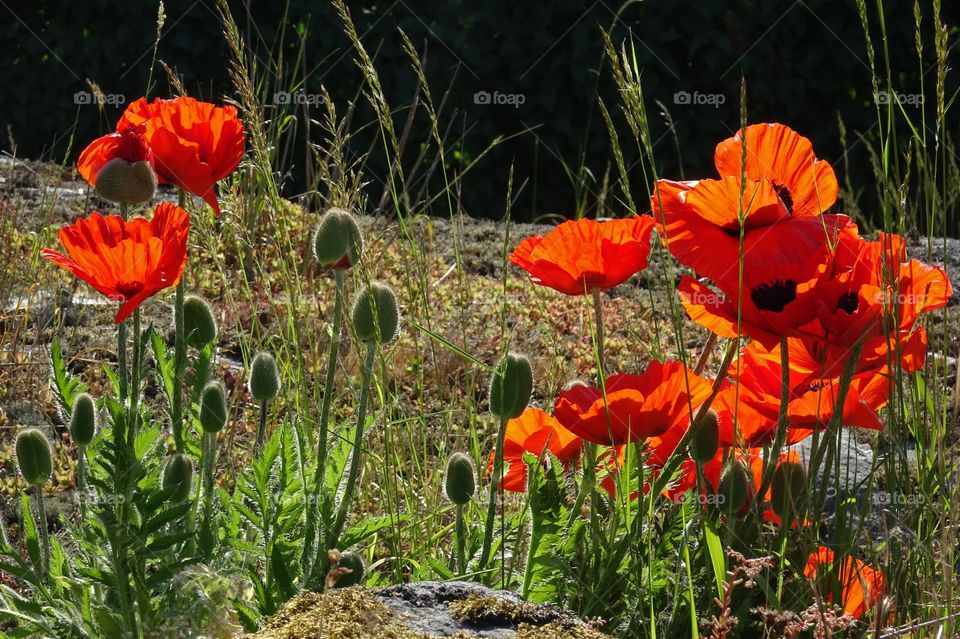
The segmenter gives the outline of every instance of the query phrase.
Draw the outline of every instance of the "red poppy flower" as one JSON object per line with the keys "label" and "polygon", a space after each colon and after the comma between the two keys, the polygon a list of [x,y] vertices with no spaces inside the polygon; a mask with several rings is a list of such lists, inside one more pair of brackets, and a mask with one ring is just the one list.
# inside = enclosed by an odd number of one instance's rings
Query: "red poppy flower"
{"label": "red poppy flower", "polygon": [[564,427],[588,441],[614,446],[662,435],[673,426],[689,420],[691,407],[695,410],[711,393],[711,383],[688,369],[681,362],[673,361],[662,364],[654,360],[641,375],[621,374],[608,376],[605,383],[606,398],[602,389],[585,386],[576,386],[561,392],[555,404],[554,415]]}
{"label": "red poppy flower", "polygon": [[128,221],[117,215],[104,216],[96,212],[61,229],[59,235],[67,255],[48,249],[42,250],[43,257],[70,271],[109,298],[123,303],[115,316],[115,323],[121,323],[146,299],[179,281],[186,262],[186,250],[190,219],[188,213],[175,205],[165,202],[157,206],[151,220],[136,218]]}
{"label": "red poppy flower", "polygon": [[[877,606],[884,594],[886,580],[882,572],[853,557],[845,556],[839,562],[839,575],[830,578],[838,579],[841,586],[841,601],[844,611],[856,618],[860,618],[869,610]],[[809,556],[803,573],[807,579],[816,580],[833,568],[835,558],[834,553],[830,548],[822,546]],[[832,588],[821,582],[822,586],[819,590],[824,593],[825,601],[832,601]]]}
{"label": "red poppy flower", "polygon": [[582,295],[597,290],[603,291],[619,285],[647,267],[653,219],[648,216],[633,216],[628,218],[600,222],[586,218],[562,223],[546,235],[527,238],[518,245],[510,256],[510,261],[529,273],[531,281],[569,295]]}
{"label": "red poppy flower", "polygon": [[[658,230],[669,251],[683,264],[691,268],[700,276],[710,278],[729,296],[736,296],[740,287],[740,264],[743,271],[743,289],[749,293],[756,287],[775,282],[766,271],[773,265],[786,272],[783,276],[800,284],[816,277],[819,267],[828,255],[830,238],[849,223],[845,216],[792,217],[779,198],[771,182],[764,179],[746,182],[742,189],[739,177],[727,177],[717,180],[702,180],[695,182],[658,181],[651,203]],[[742,251],[740,238],[741,218],[744,232]]]}
{"label": "red poppy flower", "polygon": [[[502,483],[502,489],[513,492],[525,492],[527,488],[527,466],[523,459],[524,452],[540,457],[548,451],[561,462],[567,465],[573,464],[579,459],[582,448],[582,440],[566,429],[552,416],[534,407],[527,407],[519,417],[511,419],[507,422],[504,443],[504,463],[508,465]],[[494,452],[491,452],[488,468],[488,474],[493,474]]]}
{"label": "red poppy flower", "polygon": [[[720,177],[735,176],[738,180],[742,174],[749,180],[765,179],[770,182],[789,214],[796,217],[820,215],[835,203],[838,192],[838,183],[833,170],[827,162],[816,158],[811,142],[787,126],[777,123],[762,123],[749,126],[717,145],[715,153],[715,164]],[[744,165],[743,139],[746,138],[746,156]]]}
{"label": "red poppy flower", "polygon": [[[736,414],[736,435],[732,420],[720,421],[720,443],[725,446],[740,445],[749,448],[771,443],[777,432],[782,379],[780,346],[768,351],[755,341],[743,349],[738,362],[734,362],[730,369],[733,381],[721,390],[714,402],[717,410]],[[839,390],[839,379],[835,377],[822,377],[819,364],[799,339],[789,339],[788,344],[790,395],[787,411],[788,422],[786,436],[787,444],[796,443],[828,425],[833,415]],[[844,403],[842,425],[880,430],[884,426],[876,412],[888,402],[890,382],[886,369],[866,371],[854,376]]]}
{"label": "red poppy flower", "polygon": [[[763,460],[764,450],[760,448],[738,449],[733,452],[733,458],[745,464],[752,480],[748,499],[736,516],[745,515],[759,490],[762,482]],[[701,488],[702,502],[707,505],[716,499],[724,463],[731,455],[722,447],[713,459],[703,465],[704,484]],[[696,463],[688,458],[681,464],[679,476],[662,494],[673,501],[681,501],[686,494],[697,486],[697,472]],[[770,492],[768,491],[760,508],[760,514],[763,520],[778,525],[783,521],[772,509]],[[782,451],[779,456],[778,465],[787,462],[800,463],[801,459],[796,451]],[[793,521],[791,527],[798,523]]]}
{"label": "red poppy flower", "polygon": [[234,171],[244,153],[245,133],[234,106],[221,107],[187,97],[182,97],[171,100],[157,99],[150,103],[142,98],[130,104],[118,124],[118,132],[131,125],[146,124],[146,140],[153,153],[157,175],[161,182],[174,184],[200,197],[212,207],[218,216],[220,211],[213,185]]}
{"label": "red poppy flower", "polygon": [[131,164],[142,161],[151,162],[152,156],[151,151],[145,139],[146,125],[127,126],[121,131],[109,134],[96,139],[84,149],[78,160],[78,169],[82,177],[94,187],[96,183],[96,178],[102,168],[113,159],[119,158]]}

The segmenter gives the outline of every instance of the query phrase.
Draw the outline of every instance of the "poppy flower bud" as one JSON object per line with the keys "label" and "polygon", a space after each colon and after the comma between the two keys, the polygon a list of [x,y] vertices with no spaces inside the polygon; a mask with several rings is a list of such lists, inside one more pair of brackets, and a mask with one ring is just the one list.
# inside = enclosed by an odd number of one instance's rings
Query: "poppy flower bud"
{"label": "poppy flower bud", "polygon": [[42,484],[49,480],[52,473],[52,456],[49,443],[45,435],[37,429],[32,428],[20,432],[16,439],[15,447],[18,466],[21,474],[27,483],[34,486]]}
{"label": "poppy flower bud", "polygon": [[698,464],[705,464],[715,458],[719,445],[719,420],[716,412],[712,408],[693,423],[691,437],[688,449],[690,457]]}
{"label": "poppy flower bud", "polygon": [[190,457],[185,454],[174,454],[168,461],[165,466],[162,480],[162,486],[164,490],[176,487],[173,493],[170,497],[171,502],[179,502],[188,498],[191,490],[193,470],[193,463]]}
{"label": "poppy flower bud", "polygon": [[269,352],[260,352],[255,356],[251,365],[251,371],[248,385],[250,394],[258,401],[268,401],[277,397],[280,389],[280,376],[276,361]]}
{"label": "poppy flower bud", "polygon": [[723,469],[718,483],[717,496],[717,503],[720,511],[729,516],[741,516],[746,510],[752,497],[751,480],[747,470],[741,461],[735,459]]}
{"label": "poppy flower bud", "polygon": [[94,399],[88,393],[81,393],[75,397],[70,418],[69,431],[74,443],[80,446],[88,446],[95,436],[97,425],[97,413]]}
{"label": "poppy flower bud", "polygon": [[118,203],[137,204],[149,201],[154,196],[157,185],[157,178],[149,161],[143,160],[134,162],[130,162],[120,157],[116,157],[107,162],[96,175],[95,182],[95,189],[99,195],[105,199]]}
{"label": "poppy flower bud", "polygon": [[217,337],[217,327],[211,307],[206,301],[196,295],[188,295],[184,300],[183,308],[184,332],[188,344],[197,349],[201,349],[210,343],[215,341]]}
{"label": "poppy flower bud", "polygon": [[461,505],[468,503],[475,493],[476,483],[474,466],[469,457],[461,453],[455,453],[448,459],[445,482],[445,492],[448,499],[454,504]]}
{"label": "poppy flower bud", "polygon": [[346,210],[338,208],[332,208],[323,215],[313,237],[313,254],[321,265],[336,269],[347,269],[359,262],[363,249],[363,238],[360,229],[354,216]]}
{"label": "poppy flower bud", "polygon": [[771,505],[773,510],[788,526],[805,507],[807,494],[807,476],[803,465],[797,462],[784,461],[779,464],[774,472],[771,487]]}
{"label": "poppy flower bud", "polygon": [[223,429],[227,421],[227,408],[224,386],[219,382],[210,382],[202,389],[199,413],[199,420],[204,433],[216,433]]}
{"label": "poppy flower bud", "polygon": [[379,340],[382,344],[391,341],[397,334],[399,323],[399,314],[396,297],[391,287],[385,284],[373,281],[367,288],[363,290],[353,306],[352,319],[358,338],[364,342]]}
{"label": "poppy flower bud", "polygon": [[365,565],[360,555],[350,551],[340,552],[339,563],[339,567],[342,571],[339,575],[334,587],[339,588],[362,584],[365,574]]}
{"label": "poppy flower bud", "polygon": [[529,403],[533,388],[533,376],[530,362],[524,355],[509,353],[500,362],[491,380],[489,404],[491,412],[502,418],[515,418],[520,416]]}

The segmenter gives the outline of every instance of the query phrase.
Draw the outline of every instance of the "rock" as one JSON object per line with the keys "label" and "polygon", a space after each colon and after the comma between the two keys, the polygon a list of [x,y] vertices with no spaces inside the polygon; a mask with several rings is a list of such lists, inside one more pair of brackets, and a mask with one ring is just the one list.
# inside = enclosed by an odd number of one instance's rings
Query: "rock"
{"label": "rock", "polygon": [[321,593],[305,592],[296,596],[268,621],[264,629],[247,639],[308,639],[344,636],[360,639],[431,639],[437,637],[500,639],[603,639],[608,636],[554,605],[524,602],[516,593],[494,590],[470,582],[421,582],[378,589],[351,587]]}

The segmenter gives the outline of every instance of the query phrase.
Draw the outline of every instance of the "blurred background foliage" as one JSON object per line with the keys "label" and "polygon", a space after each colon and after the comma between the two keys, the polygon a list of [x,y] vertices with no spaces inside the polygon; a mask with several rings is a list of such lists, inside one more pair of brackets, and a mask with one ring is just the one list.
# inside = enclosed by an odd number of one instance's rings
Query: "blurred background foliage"
{"label": "blurred background foliage", "polygon": [[[741,76],[746,80],[749,121],[783,121],[813,139],[817,152],[854,185],[860,207],[868,210],[875,193],[864,136],[871,140],[877,120],[864,37],[854,0],[651,0],[618,4],[613,0],[469,1],[463,0],[349,1],[360,36],[374,58],[400,132],[418,83],[396,29],[402,28],[425,57],[426,73],[435,102],[445,101],[440,121],[449,128],[447,163],[454,174],[498,136],[508,137],[474,167],[460,196],[464,211],[478,217],[502,217],[510,165],[514,166],[515,219],[530,220],[548,215],[621,214],[608,132],[598,109],[599,98],[623,127],[605,60],[600,30],[610,31],[615,44],[623,42],[631,32],[636,40],[660,176],[712,177],[712,147],[737,129]],[[5,49],[0,72],[0,148],[21,157],[73,162],[85,143],[112,128],[123,104],[82,104],[89,79],[116,102],[136,100],[151,82],[150,96],[169,96],[169,82],[158,64],[151,72],[158,6],[155,1],[45,0],[34,2],[0,1],[0,37]],[[261,90],[268,108],[275,92],[298,87],[313,95],[324,84],[342,112],[350,101],[358,103],[352,122],[354,153],[364,153],[379,135],[373,114],[360,95],[362,79],[334,8],[319,0],[260,1],[230,2],[258,68]],[[217,101],[229,93],[228,54],[211,0],[167,0],[157,56],[178,74],[191,95]],[[907,115],[932,127],[935,77],[930,6],[923,2],[921,30],[929,43],[917,61],[913,1],[883,2],[892,84],[904,95],[926,91],[927,105],[904,104]],[[286,142],[291,152],[283,156],[287,195],[304,192],[304,139],[322,142],[322,131],[304,126],[305,117],[321,118],[317,105],[299,104]],[[431,132],[421,108],[413,123],[404,161],[411,163]],[[477,104],[476,93],[522,95],[522,104]],[[370,180],[384,179],[387,158],[373,154],[367,162]],[[944,22],[956,26],[960,2],[943,2]],[[947,98],[956,92],[956,73],[948,75]],[[847,127],[846,149],[841,141],[838,119]],[[875,42],[880,42],[880,24],[869,25]],[[637,157],[637,149],[625,148],[628,165]],[[956,115],[952,115],[947,130],[957,131]]]}

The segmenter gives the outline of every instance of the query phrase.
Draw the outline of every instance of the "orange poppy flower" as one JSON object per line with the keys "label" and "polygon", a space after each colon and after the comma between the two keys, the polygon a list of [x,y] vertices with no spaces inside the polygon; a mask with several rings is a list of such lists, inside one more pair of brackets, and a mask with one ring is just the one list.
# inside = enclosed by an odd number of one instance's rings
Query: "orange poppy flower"
{"label": "orange poppy flower", "polygon": [[130,104],[118,124],[118,132],[131,125],[146,124],[145,138],[153,153],[156,172],[161,183],[171,183],[202,198],[219,215],[220,209],[213,185],[234,171],[243,155],[245,140],[245,133],[234,106],[221,107],[187,97],[172,99],[155,99],[151,104],[142,98]]}
{"label": "orange poppy flower", "polygon": [[96,178],[102,168],[113,159],[119,158],[131,164],[142,161],[152,162],[152,154],[145,138],[146,125],[129,126],[120,131],[103,136],[95,140],[84,149],[78,160],[78,171],[85,180],[94,187],[96,183]]}
{"label": "orange poppy flower", "polygon": [[[527,488],[527,466],[523,459],[524,453],[530,453],[541,458],[547,451],[567,466],[573,464],[579,459],[582,448],[582,440],[566,429],[553,417],[541,410],[534,407],[527,407],[519,417],[511,419],[507,422],[504,443],[504,462],[507,466],[502,482],[502,489],[513,492],[525,492]],[[494,452],[492,451],[489,459],[488,474],[493,475]]]}
{"label": "orange poppy flower", "polygon": [[599,444],[614,446],[662,435],[672,427],[690,419],[690,408],[696,409],[711,393],[711,383],[693,372],[677,361],[662,363],[653,360],[642,374],[620,374],[608,376],[605,384],[606,398],[602,389],[585,386],[576,386],[561,392],[554,406],[554,416],[567,429],[586,440]]}
{"label": "orange poppy flower", "polygon": [[[885,577],[882,572],[865,564],[860,560],[847,556],[842,558],[839,564],[839,574],[830,579],[838,579],[841,586],[841,601],[844,611],[856,618],[860,618],[869,610],[875,607],[883,597],[885,589]],[[813,581],[821,577],[833,567],[835,557],[832,549],[822,546],[809,555],[804,571],[804,576]],[[832,588],[821,582],[820,591],[824,593],[825,601],[832,601]]]}
{"label": "orange poppy flower", "polygon": [[[772,442],[777,432],[782,379],[780,346],[769,351],[754,341],[742,350],[739,360],[730,367],[732,381],[721,390],[714,403],[718,410],[736,414],[736,434],[732,420],[720,421],[720,441],[724,446],[740,445],[751,448]],[[793,445],[827,426],[833,415],[839,390],[839,378],[820,375],[820,365],[806,349],[801,339],[788,339],[790,396],[787,411],[788,420],[786,442]],[[868,370],[854,376],[844,402],[843,425],[880,430],[883,426],[877,411],[888,403],[890,382],[885,368],[881,370]]]}
{"label": "orange poppy flower", "polygon": [[189,213],[170,203],[164,202],[157,206],[152,219],[135,218],[128,221],[117,215],[104,216],[97,212],[60,229],[59,236],[67,255],[48,249],[42,250],[43,257],[68,270],[111,299],[122,303],[115,317],[116,324],[122,322],[149,297],[179,281],[186,262],[187,239],[190,222]]}
{"label": "orange poppy flower", "polygon": [[586,218],[574,221],[566,221],[544,236],[529,237],[521,241],[510,256],[511,262],[528,272],[530,279],[536,284],[546,286],[568,295],[582,295],[597,290],[603,291],[615,287],[647,267],[653,219],[648,216],[636,216],[600,222]]}
{"label": "orange poppy flower", "polygon": [[[838,192],[838,183],[832,167],[825,161],[817,159],[810,141],[787,126],[777,123],[763,123],[748,126],[732,137],[719,143],[715,151],[715,166],[721,177],[733,176],[739,179],[742,174],[749,180],[765,179],[769,181],[789,214],[796,217],[820,215],[835,203]],[[744,165],[743,139],[746,138],[746,156]]]}

